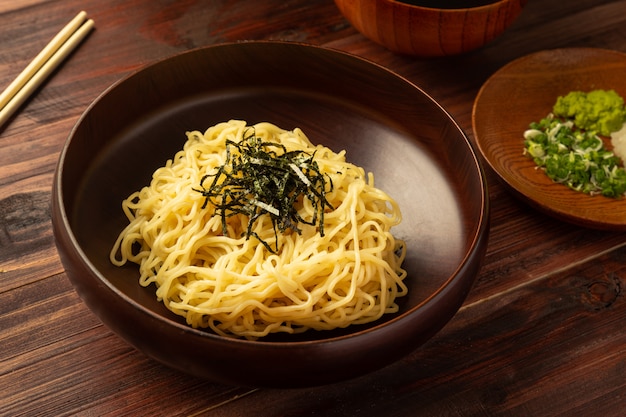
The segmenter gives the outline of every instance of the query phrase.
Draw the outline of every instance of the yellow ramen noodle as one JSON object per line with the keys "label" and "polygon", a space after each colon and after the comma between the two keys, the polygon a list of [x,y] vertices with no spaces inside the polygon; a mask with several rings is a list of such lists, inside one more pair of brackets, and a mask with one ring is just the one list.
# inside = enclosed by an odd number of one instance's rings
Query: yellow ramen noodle
{"label": "yellow ramen noodle", "polygon": [[[266,141],[281,143],[287,151],[301,150],[314,155],[320,171],[332,180],[332,189],[325,195],[332,208],[325,211],[323,237],[316,225],[300,224],[301,232],[276,233],[268,215],[260,216],[252,229],[260,238],[244,237],[248,221],[241,215],[226,217],[228,233],[223,233],[221,218],[212,203],[203,208],[206,200],[197,189],[204,176],[212,173],[226,161],[226,139],[239,143],[250,128],[244,121],[229,121],[212,126],[205,132],[188,132],[184,148],[154,173],[150,185],[129,196],[121,205],[130,223],[120,234],[110,253],[111,263],[121,266],[130,261],[139,265],[141,286],[155,283],[157,297],[168,309],[185,318],[188,324],[196,328],[209,328],[221,335],[255,339],[275,332],[298,333],[309,329],[324,330],[371,322],[398,310],[396,298],[408,292],[403,281],[407,273],[400,267],[405,255],[404,243],[393,238],[390,228],[401,221],[398,204],[384,192],[374,187],[373,175],[345,161],[345,152],[335,153],[324,146],[313,146],[301,130],[286,131],[268,123],[252,125],[256,136]],[[303,219],[312,218],[314,209],[304,202],[297,210]],[[277,245],[280,249],[273,253],[258,239]]]}

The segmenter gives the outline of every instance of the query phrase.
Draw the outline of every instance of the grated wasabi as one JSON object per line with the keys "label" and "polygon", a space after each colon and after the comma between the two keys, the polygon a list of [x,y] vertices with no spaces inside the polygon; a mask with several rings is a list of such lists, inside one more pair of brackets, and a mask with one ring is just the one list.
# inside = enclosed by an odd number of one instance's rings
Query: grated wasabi
{"label": "grated wasabi", "polygon": [[608,136],[613,132],[619,130],[626,121],[626,110],[623,98],[613,90],[594,90],[589,92],[573,91],[564,96],[558,97],[553,109],[554,115],[572,120],[579,129],[596,132],[601,135]]}

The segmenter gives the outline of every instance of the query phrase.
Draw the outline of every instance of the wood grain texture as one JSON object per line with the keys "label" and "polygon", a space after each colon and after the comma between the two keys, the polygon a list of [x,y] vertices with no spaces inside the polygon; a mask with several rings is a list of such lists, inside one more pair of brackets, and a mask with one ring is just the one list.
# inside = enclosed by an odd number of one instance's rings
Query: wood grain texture
{"label": "wood grain texture", "polygon": [[380,371],[345,383],[304,390],[255,390],[225,386],[184,376],[147,359],[105,328],[78,298],[64,273],[55,250],[49,217],[49,198],[54,167],[63,142],[82,111],[113,82],[144,65],[194,47],[247,39],[281,39],[308,42],[357,54],[392,69],[423,88],[453,115],[471,139],[471,107],[481,85],[497,70],[514,59],[545,49],[586,46],[626,51],[626,0],[530,1],[514,24],[499,38],[471,54],[447,58],[419,59],[396,55],[362,36],[341,16],[332,0],[270,0],[247,2],[242,0],[180,1],[19,0],[0,3],[1,22],[0,87],[9,83],[69,19],[84,8],[96,22],[96,31],[0,131],[0,415],[110,415],[303,416],[307,415],[466,416],[622,416],[623,412],[626,337],[623,325],[625,318],[625,232],[588,230],[549,217],[515,198],[486,165],[492,210],[490,243],[484,265],[464,307],[440,333],[406,358]]}

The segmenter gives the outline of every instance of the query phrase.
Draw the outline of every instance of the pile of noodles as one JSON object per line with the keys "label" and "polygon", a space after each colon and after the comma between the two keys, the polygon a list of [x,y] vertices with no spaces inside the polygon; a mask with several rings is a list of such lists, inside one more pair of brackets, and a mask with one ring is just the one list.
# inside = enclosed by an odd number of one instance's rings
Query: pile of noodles
{"label": "pile of noodles", "polygon": [[[130,223],[120,234],[111,251],[110,261],[119,267],[129,262],[139,264],[141,285],[147,287],[154,283],[157,297],[169,310],[185,318],[187,323],[196,328],[209,328],[221,335],[255,339],[275,332],[298,333],[309,329],[324,330],[371,322],[398,310],[395,299],[408,293],[404,281],[406,273],[401,266],[405,253],[404,243],[393,238],[390,228],[401,221],[398,204],[384,192],[374,187],[373,175],[345,161],[345,152],[335,153],[326,147],[312,145],[300,129],[287,131],[269,123],[260,123],[252,126],[256,136],[268,141],[281,143],[288,150],[303,150],[314,155],[320,171],[332,180],[332,187],[325,196],[333,209],[325,211],[323,237],[316,225],[299,224],[301,232],[276,233],[268,215],[259,217],[253,230],[259,238],[244,235],[249,221],[243,214],[227,217],[227,234],[223,233],[222,219],[211,204],[203,208],[206,200],[197,189],[204,176],[212,173],[226,161],[226,139],[240,142],[250,127],[243,121],[229,121],[210,127],[205,133],[188,131],[186,144],[166,165],[155,171],[150,185],[130,195],[121,205]],[[312,218],[314,210],[305,200],[297,210],[303,219]],[[274,253],[258,242],[260,238],[280,249]]]}

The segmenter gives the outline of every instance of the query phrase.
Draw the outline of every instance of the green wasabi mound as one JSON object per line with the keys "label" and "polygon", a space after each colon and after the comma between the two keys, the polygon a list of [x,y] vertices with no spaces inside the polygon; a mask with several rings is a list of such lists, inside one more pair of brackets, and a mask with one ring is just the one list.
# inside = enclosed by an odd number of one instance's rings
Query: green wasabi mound
{"label": "green wasabi mound", "polygon": [[613,90],[594,90],[589,92],[573,91],[564,96],[559,96],[553,108],[554,115],[573,120],[574,124],[580,129],[594,131],[603,136],[608,136],[613,132],[619,130],[626,121],[626,110],[623,98]]}

